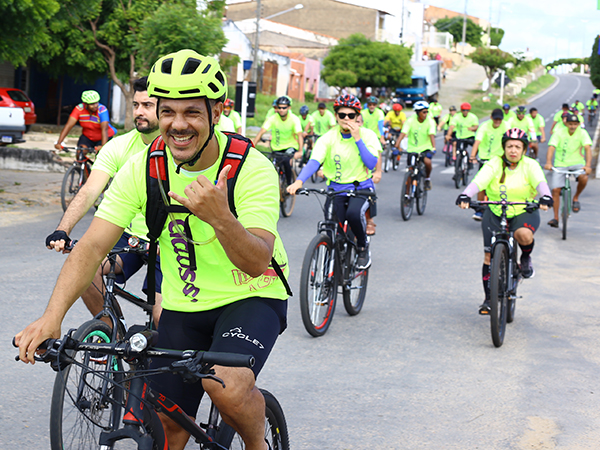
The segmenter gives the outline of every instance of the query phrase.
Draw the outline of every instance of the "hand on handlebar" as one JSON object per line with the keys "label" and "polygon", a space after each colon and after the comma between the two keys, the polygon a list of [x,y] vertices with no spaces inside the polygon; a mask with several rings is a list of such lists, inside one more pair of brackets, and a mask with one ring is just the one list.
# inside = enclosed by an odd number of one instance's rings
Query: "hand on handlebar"
{"label": "hand on handlebar", "polygon": [[56,230],[46,238],[46,247],[51,250],[53,249],[64,254],[69,253],[72,247],[70,248],[71,240],[65,231],[61,230]]}
{"label": "hand on handlebar", "polygon": [[15,345],[19,347],[19,359],[26,363],[35,364],[35,357],[36,353],[41,353],[37,350],[45,340],[52,338],[59,338],[61,333],[60,320],[57,324],[56,322],[43,316],[36,320],[15,336],[14,341]]}
{"label": "hand on handlebar", "polygon": [[298,179],[295,181],[290,185],[286,188],[287,192],[292,195],[295,195],[297,190],[303,186],[303,182],[300,180]]}
{"label": "hand on handlebar", "polygon": [[470,206],[471,198],[468,196],[464,194],[460,194],[457,198],[456,203],[461,209],[468,209]]}

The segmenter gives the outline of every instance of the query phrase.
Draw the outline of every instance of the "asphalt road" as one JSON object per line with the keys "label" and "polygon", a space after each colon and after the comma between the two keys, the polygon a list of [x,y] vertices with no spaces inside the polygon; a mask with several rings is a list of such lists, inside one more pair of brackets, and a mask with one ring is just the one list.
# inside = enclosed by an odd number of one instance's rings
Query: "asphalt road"
{"label": "asphalt road", "polygon": [[[453,206],[458,192],[441,164],[434,169],[426,213],[404,223],[399,212],[399,189],[403,175],[402,171],[387,173],[378,187],[379,205],[377,234],[372,241],[373,261],[365,306],[359,316],[349,317],[340,305],[326,336],[315,340],[303,329],[298,304],[299,276],[303,254],[321,216],[316,198],[299,197],[292,217],[280,220],[280,229],[291,263],[290,283],[296,294],[289,302],[288,328],[279,340],[258,383],[275,394],[286,412],[293,449],[596,449],[600,440],[599,381],[600,352],[597,343],[600,326],[600,313],[594,309],[599,286],[600,183],[592,179],[581,198],[582,212],[571,216],[568,241],[561,240],[559,231],[545,225],[551,213],[544,213],[532,258],[537,276],[520,284],[515,322],[509,325],[504,345],[497,350],[491,342],[489,320],[476,314],[483,297],[481,282],[482,245],[480,225],[471,219],[471,213]],[[3,227],[0,239],[0,313],[5,325],[0,330],[0,378],[0,449],[47,448],[49,400],[54,377],[49,367],[38,365],[31,367],[14,361],[15,351],[9,344],[13,335],[42,313],[64,257],[44,249],[42,241],[60,219],[60,211]],[[586,100],[592,89],[588,78],[575,75],[562,76],[554,89],[533,103],[547,119],[551,117],[563,101]],[[82,305],[77,304],[64,321],[64,331],[89,318]],[[136,310],[125,309],[130,323],[143,319]],[[82,234],[92,217],[89,213],[74,234]],[[130,285],[140,285],[138,277]]]}

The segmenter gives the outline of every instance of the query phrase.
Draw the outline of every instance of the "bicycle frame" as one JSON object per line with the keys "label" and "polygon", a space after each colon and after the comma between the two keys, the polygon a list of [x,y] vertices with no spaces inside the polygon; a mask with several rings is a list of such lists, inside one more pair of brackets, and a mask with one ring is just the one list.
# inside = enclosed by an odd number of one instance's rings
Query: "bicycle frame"
{"label": "bicycle frame", "polygon": [[405,172],[412,172],[412,187],[410,193],[404,193],[412,196],[410,197],[415,197],[416,192],[416,188],[420,179],[426,177],[426,169],[424,160],[425,156],[425,153],[418,153],[416,157],[413,165],[408,165],[409,161],[407,161],[407,167]]}

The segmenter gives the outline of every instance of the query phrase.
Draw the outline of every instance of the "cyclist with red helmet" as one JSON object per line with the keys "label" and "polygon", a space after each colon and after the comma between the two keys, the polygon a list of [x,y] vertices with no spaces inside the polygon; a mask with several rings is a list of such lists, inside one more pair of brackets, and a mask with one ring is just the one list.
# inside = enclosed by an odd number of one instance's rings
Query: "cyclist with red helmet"
{"label": "cyclist with red helmet", "polygon": [[[378,137],[373,131],[359,125],[357,121],[361,110],[361,102],[353,95],[342,95],[335,100],[334,109],[338,125],[330,130],[317,141],[311,155],[311,159],[303,169],[294,183],[288,187],[288,192],[294,194],[321,165],[330,189],[337,190],[357,189],[374,191],[374,185],[371,174],[377,163],[381,147]],[[366,269],[372,264],[367,241],[365,212],[369,205],[369,198],[360,196],[348,197],[345,193],[334,198],[334,208],[338,219],[342,224],[347,220],[357,240],[358,248],[358,260],[357,264],[360,269]]]}
{"label": "cyclist with red helmet", "polygon": [[[553,205],[552,196],[542,169],[538,163],[525,155],[529,141],[526,132],[516,128],[507,131],[502,138],[502,146],[504,150],[502,157],[494,156],[482,167],[473,180],[457,198],[456,204],[463,209],[469,209],[471,198],[484,189],[490,201],[499,201],[503,198],[515,202],[532,201],[539,194],[540,209],[546,210]],[[524,206],[517,205],[510,208],[508,212],[509,227],[521,249],[520,268],[523,278],[531,278],[534,274],[531,257],[534,244],[534,234],[540,224],[539,211],[527,212]],[[492,205],[483,213],[482,227],[484,242],[484,259],[482,271],[482,278],[485,295],[484,303],[480,306],[479,313],[487,316],[490,312],[489,301],[490,295],[489,280],[490,276],[491,246],[493,232],[500,229],[500,206]]]}
{"label": "cyclist with red helmet", "polygon": [[234,101],[230,99],[226,99],[224,103],[223,114],[227,117],[233,121],[234,128],[236,133],[241,133],[241,126],[242,126],[240,113],[234,110],[234,105],[235,105]]}
{"label": "cyclist with red helmet", "polygon": [[[477,116],[471,112],[471,105],[467,102],[465,102],[460,105],[461,114],[455,114],[450,122],[450,126],[445,137],[446,143],[451,141],[453,132],[456,131],[456,140],[464,140],[467,144],[472,146],[474,144],[475,134],[479,126],[479,120]],[[453,159],[456,159],[456,142],[453,147]]]}

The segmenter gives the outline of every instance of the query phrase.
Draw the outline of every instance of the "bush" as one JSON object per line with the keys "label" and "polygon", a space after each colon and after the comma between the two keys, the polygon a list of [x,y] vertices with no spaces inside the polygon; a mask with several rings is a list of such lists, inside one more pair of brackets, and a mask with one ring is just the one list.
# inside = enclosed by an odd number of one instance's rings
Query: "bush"
{"label": "bush", "polygon": [[316,95],[311,92],[305,92],[305,101],[308,102],[314,102],[315,96]]}

